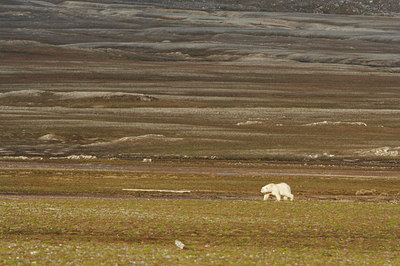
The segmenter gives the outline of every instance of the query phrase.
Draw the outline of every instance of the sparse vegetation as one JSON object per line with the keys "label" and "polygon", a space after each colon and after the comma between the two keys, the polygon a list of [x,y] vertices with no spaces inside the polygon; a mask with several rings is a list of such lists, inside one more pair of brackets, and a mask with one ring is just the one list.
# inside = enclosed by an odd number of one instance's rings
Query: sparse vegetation
{"label": "sparse vegetation", "polygon": [[[0,45],[1,64],[0,69],[0,156],[20,156],[65,157],[78,154],[122,158],[131,156],[190,157],[214,156],[220,159],[329,160],[341,161],[348,159],[399,160],[400,115],[398,61],[394,55],[399,54],[397,16],[360,17],[308,14],[256,12],[263,9],[257,4],[251,12],[231,11],[226,5],[217,7],[226,11],[196,10],[197,2],[178,1],[173,5],[184,5],[179,10],[146,4],[136,5],[127,2],[123,5],[115,5],[107,1],[96,4],[87,1],[45,2],[9,4],[0,15],[4,32]],[[89,145],[98,142],[112,142],[121,138],[148,135],[159,134],[171,138],[183,138],[178,142],[161,144],[157,142],[101,147]],[[43,142],[40,137],[50,134],[59,136],[63,141]],[[200,5],[214,5],[206,1]],[[378,5],[376,1],[366,6]],[[238,6],[232,1],[227,5]],[[249,124],[245,121],[258,121]]]}
{"label": "sparse vegetation", "polygon": [[[246,201],[153,200],[89,199],[2,199],[0,206],[1,220],[0,260],[3,264],[40,262],[46,264],[81,264],[116,263],[121,264],[140,263],[161,264],[182,263],[227,264],[261,264],[265,263],[280,264],[398,264],[400,256],[399,235],[400,205],[371,203],[315,202],[287,202],[283,203]],[[173,244],[177,238],[189,248],[181,250]]]}
{"label": "sparse vegetation", "polygon": [[[149,197],[164,198],[173,197],[207,199],[211,198],[218,199],[242,199],[261,200],[260,188],[268,183],[287,182],[293,189],[296,199],[321,199],[359,201],[379,201],[388,202],[397,198],[400,194],[400,180],[396,178],[390,178],[378,177],[374,178],[348,177],[334,177],[321,175],[316,177],[310,172],[310,176],[292,174],[285,168],[266,169],[262,176],[248,175],[246,171],[252,172],[252,168],[243,168],[244,171],[237,173],[231,172],[225,173],[221,167],[219,172],[218,168],[207,174],[211,169],[206,167],[194,168],[189,166],[186,173],[174,171],[179,167],[171,165],[149,168],[138,165],[136,168],[130,165],[117,171],[108,170],[113,165],[106,165],[86,164],[90,170],[62,170],[63,164],[52,164],[52,168],[60,168],[56,170],[40,170],[30,169],[0,170],[0,194],[53,195],[62,195],[140,197]],[[127,188],[173,190],[189,190],[193,193],[178,195],[151,192],[127,192],[122,190]],[[288,175],[268,175],[268,172],[280,171],[280,169],[284,170]],[[380,195],[386,192],[386,196]],[[75,167],[80,167],[77,163]]]}
{"label": "sparse vegetation", "polygon": [[[246,1],[226,0],[212,1],[50,0],[36,1],[2,0],[0,17],[0,264],[79,265],[117,264],[284,265],[400,265],[400,164],[400,108],[399,13],[399,0],[299,1]],[[267,183],[289,183],[295,196],[295,202],[262,201],[261,187]],[[332,14],[372,14],[380,16],[340,16]],[[264,11],[297,11],[309,13],[272,13]],[[177,239],[186,246],[182,250],[174,244]]]}

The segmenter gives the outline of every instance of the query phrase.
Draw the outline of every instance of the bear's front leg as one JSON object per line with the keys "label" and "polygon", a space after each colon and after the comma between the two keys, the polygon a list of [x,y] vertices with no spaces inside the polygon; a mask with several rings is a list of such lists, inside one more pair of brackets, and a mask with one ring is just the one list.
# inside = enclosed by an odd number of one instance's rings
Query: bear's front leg
{"label": "bear's front leg", "polygon": [[268,193],[264,195],[264,202],[266,199],[267,201],[270,195],[269,193]]}
{"label": "bear's front leg", "polygon": [[272,194],[276,197],[277,202],[278,201],[282,200],[281,199],[281,195],[278,193],[274,193],[276,194]]}

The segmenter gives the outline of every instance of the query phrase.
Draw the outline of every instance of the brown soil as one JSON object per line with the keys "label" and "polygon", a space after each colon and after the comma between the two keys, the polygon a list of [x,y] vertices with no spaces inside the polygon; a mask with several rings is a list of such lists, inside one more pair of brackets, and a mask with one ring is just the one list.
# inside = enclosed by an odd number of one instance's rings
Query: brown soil
{"label": "brown soil", "polygon": [[[94,176],[98,176],[98,172],[111,173],[120,172],[125,175],[131,173],[150,173],[161,177],[165,175],[190,176],[208,176],[219,178],[236,179],[242,177],[252,178],[256,177],[267,180],[288,180],[302,191],[296,191],[296,200],[338,201],[361,202],[398,202],[398,195],[393,194],[400,178],[398,170],[345,169],[347,168],[337,169],[288,168],[266,167],[261,168],[253,167],[248,168],[236,167],[178,166],[150,165],[126,165],[122,166],[98,164],[61,163],[17,162],[7,161],[9,162],[0,162],[0,169],[24,170],[28,169],[69,171],[76,170],[92,171]],[[181,194],[155,192],[125,193],[121,191],[116,194],[99,193],[91,194],[57,194],[47,193],[46,195],[17,193],[11,194],[3,192],[0,196],[8,198],[29,197],[74,198],[135,199],[135,198],[162,199],[203,200],[262,200],[262,196],[257,193],[241,190],[230,192],[223,189],[221,191],[213,190],[196,189],[189,193]],[[379,193],[373,188],[376,193],[362,194],[358,193],[348,194],[348,190],[356,190],[360,186],[372,186],[366,181],[371,179],[382,188],[391,190],[391,196],[387,193]],[[321,186],[324,182],[332,183],[336,181],[344,184],[336,186],[330,184],[325,187]],[[342,190],[341,185],[348,186],[341,194],[336,191],[332,194],[331,188]],[[306,180],[310,181],[310,185],[317,187],[304,189]]]}

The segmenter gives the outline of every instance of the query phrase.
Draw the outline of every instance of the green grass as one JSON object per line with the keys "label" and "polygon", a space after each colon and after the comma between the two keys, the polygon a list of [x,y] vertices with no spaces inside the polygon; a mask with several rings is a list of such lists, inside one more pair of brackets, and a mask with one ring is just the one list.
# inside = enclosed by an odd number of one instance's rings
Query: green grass
{"label": "green grass", "polygon": [[[127,264],[143,262],[153,264],[165,263],[242,264],[322,264],[400,264],[399,224],[400,218],[400,205],[385,203],[292,202],[222,201],[181,200],[61,199],[1,199],[0,204],[1,221],[0,260],[3,264],[21,263],[58,264],[85,264],[114,263]],[[185,243],[188,249],[180,250],[174,244],[175,238]]]}
{"label": "green grass", "polygon": [[[148,264],[270,264],[285,265],[304,264],[315,265],[360,264],[390,264],[395,265],[400,263],[400,204],[395,200],[400,190],[400,181],[395,179],[327,178],[297,176],[281,177],[199,174],[179,174],[148,172],[139,173],[126,171],[96,170],[38,170],[28,169],[10,170],[2,169],[0,173],[0,193],[17,195],[0,197],[0,264],[82,264],[86,265],[143,263]],[[266,183],[285,181],[291,185],[296,198],[294,202],[261,201],[260,187]],[[176,200],[176,195],[156,193],[143,193],[123,192],[122,188],[188,189],[195,191]],[[372,197],[379,198],[379,193],[388,193],[391,199],[378,202],[362,202],[363,197],[354,195],[360,188],[378,190]],[[44,197],[39,195],[67,195],[116,196],[116,198],[82,198]],[[319,196],[350,197],[355,201],[322,201],[308,200]],[[188,249],[181,250],[173,244],[176,239],[184,243]],[[124,198],[129,195],[148,198]],[[235,200],[209,200],[227,198]],[[30,196],[18,197],[22,193]],[[114,162],[118,165],[125,162]]]}

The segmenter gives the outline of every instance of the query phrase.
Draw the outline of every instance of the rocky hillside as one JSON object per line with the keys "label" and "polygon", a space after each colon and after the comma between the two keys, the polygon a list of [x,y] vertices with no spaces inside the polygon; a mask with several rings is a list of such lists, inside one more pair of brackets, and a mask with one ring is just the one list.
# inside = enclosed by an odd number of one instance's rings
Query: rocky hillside
{"label": "rocky hillside", "polygon": [[[117,0],[113,3],[123,4],[125,3],[150,4],[154,4],[164,8],[166,7],[182,9],[193,9],[213,11],[218,10],[253,11],[286,12],[299,12],[312,13],[335,14],[358,15],[388,15],[400,12],[400,0],[201,0],[203,1],[195,0],[137,0],[133,1],[129,0]],[[95,2],[103,2],[104,0]]]}

